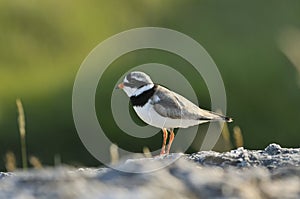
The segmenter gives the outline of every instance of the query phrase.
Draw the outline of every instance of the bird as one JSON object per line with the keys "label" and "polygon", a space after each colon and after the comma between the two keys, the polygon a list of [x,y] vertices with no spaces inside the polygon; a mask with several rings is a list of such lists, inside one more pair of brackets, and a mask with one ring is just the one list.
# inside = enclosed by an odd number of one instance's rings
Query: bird
{"label": "bird", "polygon": [[[160,155],[169,154],[174,138],[175,138],[174,129],[179,128],[186,128],[204,123],[213,121],[232,122],[232,118],[222,115],[218,113],[202,109],[181,95],[161,85],[155,83],[151,80],[150,76],[143,72],[139,71],[134,71],[127,74],[124,79],[116,88],[123,90],[129,98],[132,105],[139,118],[149,125],[162,129],[163,137],[162,145]],[[167,146],[168,133],[169,135],[169,141]]]}

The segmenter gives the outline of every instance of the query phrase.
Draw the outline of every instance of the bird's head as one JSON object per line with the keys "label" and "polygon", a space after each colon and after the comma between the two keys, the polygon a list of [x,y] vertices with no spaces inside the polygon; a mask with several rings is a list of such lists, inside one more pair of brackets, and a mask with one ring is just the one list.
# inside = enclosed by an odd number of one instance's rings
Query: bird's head
{"label": "bird's head", "polygon": [[146,74],[142,72],[136,71],[132,72],[131,72],[125,76],[123,82],[118,85],[118,88],[123,89],[128,96],[130,97],[140,88],[146,85],[148,85],[153,84],[153,83],[150,77]]}

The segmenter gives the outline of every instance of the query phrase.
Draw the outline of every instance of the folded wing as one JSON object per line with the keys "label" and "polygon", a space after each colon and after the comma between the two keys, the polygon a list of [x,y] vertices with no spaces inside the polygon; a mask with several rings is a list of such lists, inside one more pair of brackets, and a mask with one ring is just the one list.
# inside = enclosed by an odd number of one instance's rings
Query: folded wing
{"label": "folded wing", "polygon": [[154,109],[161,115],[165,117],[169,117],[175,119],[181,119],[211,121],[226,121],[230,122],[232,120],[231,119],[225,116],[210,111],[204,110],[200,108],[193,103],[182,96],[176,93],[171,91],[164,87],[160,86],[158,86],[156,90],[155,94],[152,100],[153,106],[154,104]]}

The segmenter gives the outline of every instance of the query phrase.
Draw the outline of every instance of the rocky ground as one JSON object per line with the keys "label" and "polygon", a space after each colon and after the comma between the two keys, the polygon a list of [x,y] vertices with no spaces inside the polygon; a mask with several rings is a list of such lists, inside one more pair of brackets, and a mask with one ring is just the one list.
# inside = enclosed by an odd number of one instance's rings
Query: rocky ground
{"label": "rocky ground", "polygon": [[40,170],[32,170],[25,172],[20,171],[12,173],[0,173],[0,199],[12,198],[23,199],[34,199],[53,198],[74,199],[85,198],[89,199],[110,198],[141,198],[145,199],[150,198],[220,198],[267,199],[300,198],[300,149],[287,149],[275,144],[271,144],[264,150],[248,150],[241,148],[224,153],[219,153],[211,151],[204,151],[189,155],[179,154],[172,154],[167,156],[152,158],[132,159],[115,166],[120,170],[132,169],[134,172],[130,173],[108,168],[91,168],[77,169],[65,167],[44,169]]}

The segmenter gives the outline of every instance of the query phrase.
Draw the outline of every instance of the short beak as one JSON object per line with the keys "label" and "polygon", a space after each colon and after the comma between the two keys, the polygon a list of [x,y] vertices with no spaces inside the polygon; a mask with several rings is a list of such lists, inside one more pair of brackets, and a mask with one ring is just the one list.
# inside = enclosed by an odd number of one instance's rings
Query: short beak
{"label": "short beak", "polygon": [[124,83],[120,83],[116,88],[117,89],[123,89],[124,87]]}

